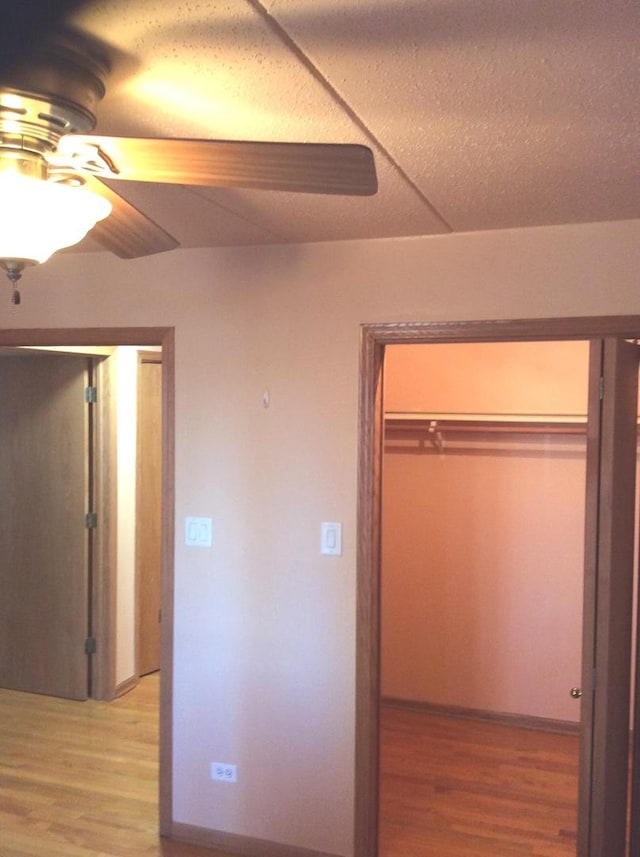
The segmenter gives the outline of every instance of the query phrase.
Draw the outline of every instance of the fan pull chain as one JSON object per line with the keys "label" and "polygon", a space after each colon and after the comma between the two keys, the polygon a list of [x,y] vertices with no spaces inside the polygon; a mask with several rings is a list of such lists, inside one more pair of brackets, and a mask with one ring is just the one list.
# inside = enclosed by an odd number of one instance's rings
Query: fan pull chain
{"label": "fan pull chain", "polygon": [[21,260],[4,259],[0,259],[0,266],[5,272],[7,277],[12,285],[12,294],[11,303],[14,305],[20,305],[21,301],[21,295],[17,285],[22,275],[22,272],[25,266],[25,262]]}

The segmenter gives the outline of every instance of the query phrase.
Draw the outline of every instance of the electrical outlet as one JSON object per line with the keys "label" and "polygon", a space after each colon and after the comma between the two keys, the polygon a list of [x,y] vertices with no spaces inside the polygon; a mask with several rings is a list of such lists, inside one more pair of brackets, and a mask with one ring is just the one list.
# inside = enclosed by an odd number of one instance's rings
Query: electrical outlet
{"label": "electrical outlet", "polygon": [[225,763],[213,762],[211,765],[211,780],[232,783],[237,783],[237,769],[235,765]]}

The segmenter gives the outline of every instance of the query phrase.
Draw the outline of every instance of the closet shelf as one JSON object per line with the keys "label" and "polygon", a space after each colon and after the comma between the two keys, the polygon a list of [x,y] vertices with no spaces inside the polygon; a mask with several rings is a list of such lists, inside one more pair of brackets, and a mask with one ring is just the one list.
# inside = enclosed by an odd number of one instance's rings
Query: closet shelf
{"label": "closet shelf", "polygon": [[427,431],[431,436],[449,431],[454,432],[483,432],[565,434],[565,435],[586,433],[587,415],[559,414],[513,414],[418,412],[385,412],[385,431]]}

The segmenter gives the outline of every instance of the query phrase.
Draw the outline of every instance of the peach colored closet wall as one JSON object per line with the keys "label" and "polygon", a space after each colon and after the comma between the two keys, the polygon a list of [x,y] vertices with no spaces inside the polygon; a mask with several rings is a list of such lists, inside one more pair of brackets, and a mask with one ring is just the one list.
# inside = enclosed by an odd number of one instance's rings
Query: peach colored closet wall
{"label": "peach colored closet wall", "polygon": [[[388,432],[384,463],[383,524],[383,693],[385,697],[571,721],[579,720],[579,706],[569,695],[570,687],[580,683],[585,456],[585,436],[538,434],[500,434],[490,431],[443,435],[444,449],[438,450],[422,432]],[[445,412],[475,414],[585,415],[587,395],[588,345],[583,342],[397,346],[388,349],[385,366],[385,410],[389,412]]]}

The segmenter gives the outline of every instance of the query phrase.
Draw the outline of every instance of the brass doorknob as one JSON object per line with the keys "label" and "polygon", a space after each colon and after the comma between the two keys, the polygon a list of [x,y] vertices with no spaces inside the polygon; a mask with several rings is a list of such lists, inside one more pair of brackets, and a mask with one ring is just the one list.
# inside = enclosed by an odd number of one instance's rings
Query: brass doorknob
{"label": "brass doorknob", "polygon": [[582,694],[582,692],[581,688],[576,687],[572,687],[570,691],[570,694],[572,698],[577,699],[581,698]]}

